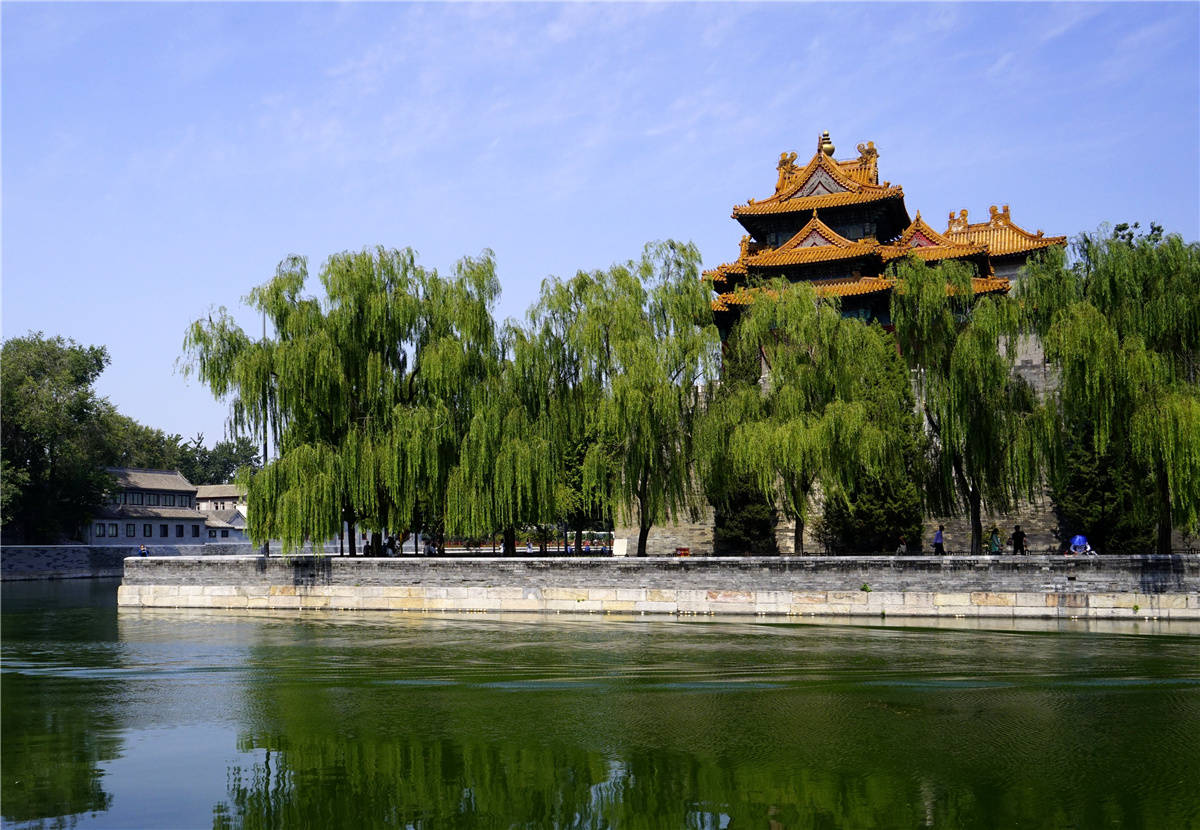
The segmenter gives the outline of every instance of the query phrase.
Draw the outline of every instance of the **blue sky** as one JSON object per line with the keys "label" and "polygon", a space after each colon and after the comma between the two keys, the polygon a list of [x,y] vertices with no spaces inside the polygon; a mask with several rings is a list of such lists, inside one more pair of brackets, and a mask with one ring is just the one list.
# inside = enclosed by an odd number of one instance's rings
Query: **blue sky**
{"label": "blue sky", "polygon": [[1200,4],[929,4],[247,4],[2,3],[2,326],[5,339],[38,330],[108,347],[113,362],[97,386],[122,412],[148,425],[211,442],[223,435],[227,407],[176,370],[185,327],[213,306],[228,306],[254,332],[259,324],[239,300],[289,253],[306,255],[313,274],[331,252],[377,245],[416,248],[424,265],[447,270],[459,257],[494,249],[504,292],[497,315],[523,317],[545,279],[636,257],[646,241],[671,237],[696,242],[708,268],[734,257],[742,231],[730,217],[732,205],[772,194],[780,151],[810,157],[820,130],[829,129],[842,159],[868,139],[879,149],[881,177],[904,186],[907,205],[941,230],[951,209],[983,219],[990,204],[1010,204],[1014,222],[1052,234],[1075,234],[1106,222],[1154,220],[1191,241],[1200,236]]}

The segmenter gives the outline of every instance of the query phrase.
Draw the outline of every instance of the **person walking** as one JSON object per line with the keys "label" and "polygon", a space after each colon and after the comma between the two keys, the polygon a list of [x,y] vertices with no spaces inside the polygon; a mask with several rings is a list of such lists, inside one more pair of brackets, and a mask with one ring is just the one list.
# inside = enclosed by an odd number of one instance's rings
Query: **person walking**
{"label": "person walking", "polygon": [[994,526],[993,527],[990,532],[988,543],[988,550],[990,555],[999,555],[1001,548],[1001,542],[998,527]]}
{"label": "person walking", "polygon": [[1021,525],[1017,524],[1009,540],[1012,546],[1014,555],[1027,555],[1026,542],[1026,534],[1021,530]]}
{"label": "person walking", "polygon": [[938,529],[934,536],[933,546],[935,555],[943,556],[945,555],[944,542],[944,526],[939,524]]}

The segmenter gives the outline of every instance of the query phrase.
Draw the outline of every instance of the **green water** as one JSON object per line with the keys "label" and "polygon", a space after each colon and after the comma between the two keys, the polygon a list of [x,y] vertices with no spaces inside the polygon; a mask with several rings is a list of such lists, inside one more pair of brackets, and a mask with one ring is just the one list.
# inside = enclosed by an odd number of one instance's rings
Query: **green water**
{"label": "green water", "polygon": [[1200,627],[1159,624],[1033,623],[1003,630],[923,627],[916,623],[821,625],[637,618],[271,614],[117,610],[113,582],[11,583],[3,586],[2,765],[0,808],[6,827],[226,827],[913,828],[917,827],[1200,828]]}

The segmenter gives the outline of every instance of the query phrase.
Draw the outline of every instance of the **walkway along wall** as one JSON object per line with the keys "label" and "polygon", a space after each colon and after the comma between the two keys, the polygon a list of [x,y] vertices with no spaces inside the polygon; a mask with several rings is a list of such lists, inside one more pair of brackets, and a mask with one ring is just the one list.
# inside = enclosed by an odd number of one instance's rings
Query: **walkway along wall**
{"label": "walkway along wall", "polygon": [[1200,620],[1200,556],[1066,557],[864,557],[489,559],[438,558],[372,559],[314,556],[263,557],[147,557],[128,560],[117,602],[128,607],[399,610],[414,611],[504,611],[692,614],[803,615],[1163,618]]}

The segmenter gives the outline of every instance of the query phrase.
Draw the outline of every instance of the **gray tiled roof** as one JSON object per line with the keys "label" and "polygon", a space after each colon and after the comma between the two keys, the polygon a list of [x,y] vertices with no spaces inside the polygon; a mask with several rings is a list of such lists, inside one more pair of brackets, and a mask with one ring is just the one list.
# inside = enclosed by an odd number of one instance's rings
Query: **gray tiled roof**
{"label": "gray tiled roof", "polygon": [[135,468],[108,468],[108,472],[116,477],[118,487],[126,489],[137,489],[195,493],[198,489],[177,471],[159,470]]}
{"label": "gray tiled roof", "polygon": [[234,484],[210,484],[206,485],[199,485],[196,489],[197,498],[240,498],[243,494],[239,487]]}
{"label": "gray tiled roof", "polygon": [[222,522],[227,524],[231,527],[238,528],[244,528],[246,525],[246,520],[240,511],[237,508],[203,512],[205,516],[213,517]]}
{"label": "gray tiled roof", "polygon": [[200,522],[205,522],[205,515],[199,511],[187,508],[169,507],[152,507],[124,505],[120,506],[106,505],[95,516],[99,519],[157,519],[188,520]]}

